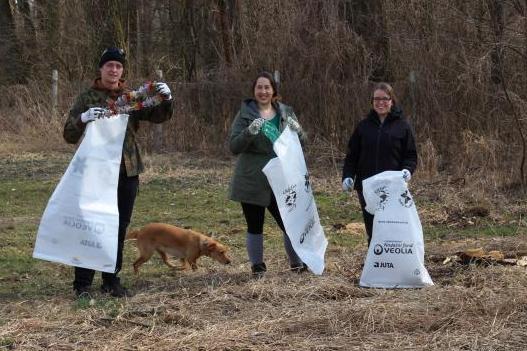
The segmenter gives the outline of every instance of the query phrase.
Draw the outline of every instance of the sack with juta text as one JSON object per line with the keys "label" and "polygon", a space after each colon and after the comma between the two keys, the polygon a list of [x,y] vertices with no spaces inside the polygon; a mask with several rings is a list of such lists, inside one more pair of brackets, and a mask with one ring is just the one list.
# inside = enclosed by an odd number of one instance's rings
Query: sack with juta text
{"label": "sack with juta text", "polygon": [[366,179],[362,182],[367,211],[374,215],[373,231],[371,240],[360,281],[359,286],[379,288],[419,288],[434,285],[424,264],[424,247],[422,226],[413,199],[403,178],[401,171],[386,171]]}

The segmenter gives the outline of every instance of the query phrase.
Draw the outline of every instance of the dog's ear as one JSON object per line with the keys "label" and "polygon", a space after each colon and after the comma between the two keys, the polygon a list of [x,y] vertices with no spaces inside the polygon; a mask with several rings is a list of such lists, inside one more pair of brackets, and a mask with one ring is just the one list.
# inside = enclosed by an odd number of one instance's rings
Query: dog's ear
{"label": "dog's ear", "polygon": [[213,250],[216,246],[216,242],[212,241],[214,240],[208,240],[206,239],[202,241],[201,244],[202,249],[208,252],[208,251]]}

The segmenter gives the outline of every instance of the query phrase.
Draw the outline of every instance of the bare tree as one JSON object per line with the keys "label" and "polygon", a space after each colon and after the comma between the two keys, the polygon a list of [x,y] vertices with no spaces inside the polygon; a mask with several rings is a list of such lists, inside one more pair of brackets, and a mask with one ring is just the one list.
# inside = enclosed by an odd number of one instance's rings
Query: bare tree
{"label": "bare tree", "polygon": [[367,47],[371,50],[372,68],[371,79],[375,81],[393,81],[393,76],[389,66],[390,59],[389,38],[386,26],[386,22],[384,16],[384,6],[382,0],[361,0],[357,1],[351,1],[347,4],[350,9],[345,12],[355,32],[364,38]]}
{"label": "bare tree", "polygon": [[0,0],[0,80],[0,84],[26,83],[27,79],[27,71],[24,67],[23,62],[21,44],[16,34],[15,25],[12,11],[9,0]]}

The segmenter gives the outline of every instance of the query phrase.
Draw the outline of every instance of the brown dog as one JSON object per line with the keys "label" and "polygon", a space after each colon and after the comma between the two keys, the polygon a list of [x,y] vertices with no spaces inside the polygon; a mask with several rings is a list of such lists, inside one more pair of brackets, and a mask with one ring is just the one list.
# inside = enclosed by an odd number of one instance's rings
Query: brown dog
{"label": "brown dog", "polygon": [[[159,254],[167,266],[180,270],[186,270],[189,266],[194,270],[197,268],[196,261],[201,255],[206,255],[223,264],[229,264],[231,261],[227,254],[227,248],[215,240],[198,232],[162,223],[152,223],[145,226],[141,230],[132,231],[127,234],[126,239],[137,239],[136,243],[140,253],[139,258],[133,263],[134,271],[137,275],[140,266],[149,260],[156,250]],[[168,254],[181,260],[182,266],[178,267],[169,261]]]}

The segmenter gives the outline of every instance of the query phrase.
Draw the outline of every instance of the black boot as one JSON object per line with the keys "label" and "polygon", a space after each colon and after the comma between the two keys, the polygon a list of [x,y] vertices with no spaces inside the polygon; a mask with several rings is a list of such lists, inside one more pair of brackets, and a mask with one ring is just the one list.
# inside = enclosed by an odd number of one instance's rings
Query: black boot
{"label": "black boot", "polygon": [[299,274],[304,272],[308,271],[308,266],[304,263],[299,264],[291,265],[291,271]]}
{"label": "black boot", "polygon": [[91,285],[94,277],[95,271],[93,270],[80,267],[74,267],[74,276],[73,287],[75,294],[78,298],[86,297],[90,296]]}
{"label": "black boot", "polygon": [[257,264],[251,266],[252,274],[253,278],[258,279],[262,278],[267,270],[264,262]]}
{"label": "black boot", "polygon": [[77,286],[79,287],[74,287],[75,296],[79,299],[86,298],[91,298],[91,291],[90,286]]}
{"label": "black boot", "polygon": [[120,297],[118,298],[127,297],[132,297],[133,295],[129,290],[121,285],[120,280],[119,278],[115,278],[112,280],[103,282],[102,286],[101,287],[101,292],[104,293],[108,293],[113,297]]}

